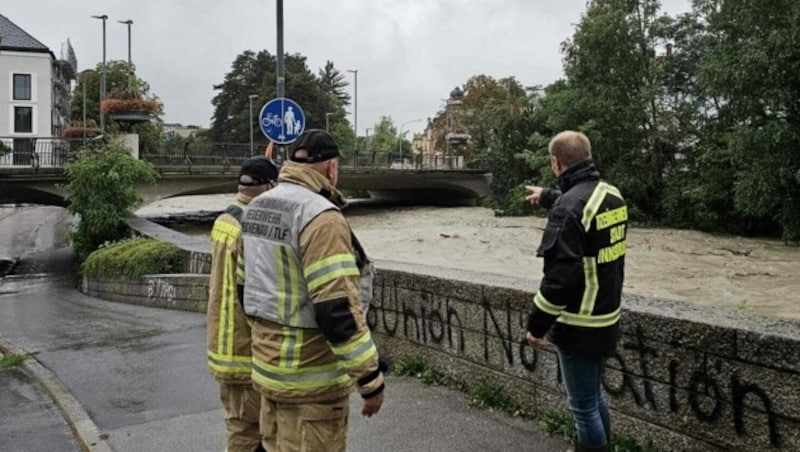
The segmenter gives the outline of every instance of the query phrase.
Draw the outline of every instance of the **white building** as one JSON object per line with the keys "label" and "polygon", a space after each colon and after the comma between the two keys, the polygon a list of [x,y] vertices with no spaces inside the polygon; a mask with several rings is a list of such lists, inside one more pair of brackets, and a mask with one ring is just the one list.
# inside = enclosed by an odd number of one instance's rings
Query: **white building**
{"label": "white building", "polygon": [[13,146],[15,152],[21,159],[27,148],[32,149],[36,141],[41,138],[58,137],[69,120],[69,105],[70,83],[75,77],[77,62],[71,46],[68,42],[66,59],[57,59],[51,50],[0,13],[0,139],[4,144]]}

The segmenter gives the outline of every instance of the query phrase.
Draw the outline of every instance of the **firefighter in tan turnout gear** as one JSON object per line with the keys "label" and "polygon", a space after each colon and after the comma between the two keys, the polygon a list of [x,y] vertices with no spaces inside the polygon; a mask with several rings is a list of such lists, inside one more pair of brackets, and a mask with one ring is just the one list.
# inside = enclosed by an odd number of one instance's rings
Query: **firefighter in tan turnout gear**
{"label": "firefighter in tan turnout gear", "polygon": [[266,157],[255,157],[245,161],[240,169],[239,188],[235,204],[230,205],[215,221],[211,234],[212,267],[211,271],[207,315],[207,354],[210,371],[219,384],[221,400],[226,413],[227,452],[250,452],[262,450],[259,426],[260,396],[253,388],[251,382],[251,335],[237,291],[236,276],[239,258],[240,223],[243,210],[252,198],[273,187],[277,180],[278,168]]}
{"label": "firefighter in tan turnout gear", "polygon": [[292,146],[287,161],[280,171],[278,186],[254,199],[245,211],[242,223],[243,260],[239,270],[244,282],[244,306],[252,326],[253,368],[252,378],[255,388],[262,394],[261,431],[268,451],[345,451],[350,392],[355,386],[363,399],[362,415],[371,416],[379,411],[383,402],[384,379],[377,351],[366,323],[366,312],[372,296],[373,267],[341,213],[343,197],[335,188],[338,177],[338,146],[330,135],[320,129],[304,131]]}

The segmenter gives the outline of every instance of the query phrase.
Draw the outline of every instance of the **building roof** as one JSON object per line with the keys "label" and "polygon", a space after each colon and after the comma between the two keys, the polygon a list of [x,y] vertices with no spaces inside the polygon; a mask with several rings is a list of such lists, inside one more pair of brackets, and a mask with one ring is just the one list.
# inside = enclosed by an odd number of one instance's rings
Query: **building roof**
{"label": "building roof", "polygon": [[6,17],[0,14],[0,50],[9,50],[33,52],[44,53],[51,53],[49,48],[29,34]]}

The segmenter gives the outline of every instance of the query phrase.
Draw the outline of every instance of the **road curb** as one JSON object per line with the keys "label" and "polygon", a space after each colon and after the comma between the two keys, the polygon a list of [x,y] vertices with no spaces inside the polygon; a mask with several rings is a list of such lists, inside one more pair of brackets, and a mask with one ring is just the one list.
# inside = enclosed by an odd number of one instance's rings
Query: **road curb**
{"label": "road curb", "polygon": [[[36,359],[34,354],[20,365],[29,375],[39,382],[59,409],[70,428],[73,432],[82,450],[88,452],[114,452],[107,440],[107,435],[101,432],[85,410],[75,398],[50,370],[45,367]],[[24,350],[18,348],[13,344],[0,338],[0,354],[30,354]]]}

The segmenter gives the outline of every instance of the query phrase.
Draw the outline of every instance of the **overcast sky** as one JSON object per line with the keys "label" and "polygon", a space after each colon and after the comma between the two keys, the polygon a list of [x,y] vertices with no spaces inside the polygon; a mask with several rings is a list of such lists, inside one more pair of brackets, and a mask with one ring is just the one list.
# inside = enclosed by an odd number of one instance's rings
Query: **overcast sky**
{"label": "overcast sky", "polygon": [[[285,51],[307,55],[310,68],[315,72],[330,59],[339,69],[358,69],[358,127],[360,136],[383,115],[391,115],[398,126],[405,122],[433,116],[453,88],[480,73],[496,77],[515,76],[523,85],[548,84],[562,76],[559,44],[571,35],[585,8],[585,0],[285,0],[284,5]],[[107,59],[127,59],[127,30],[118,20],[132,19],[132,58],[140,77],[149,82],[152,90],[165,104],[165,121],[209,127],[212,114],[213,85],[222,82],[235,57],[246,49],[276,51],[276,15],[275,0],[19,0],[1,0],[0,12],[59,55],[61,46],[69,37],[77,55],[80,70],[95,66],[102,57],[101,22],[88,16],[107,14]],[[673,14],[689,10],[689,0],[662,0],[665,11]],[[420,131],[425,122],[408,123],[402,130]],[[347,73],[352,96],[352,74]]]}

